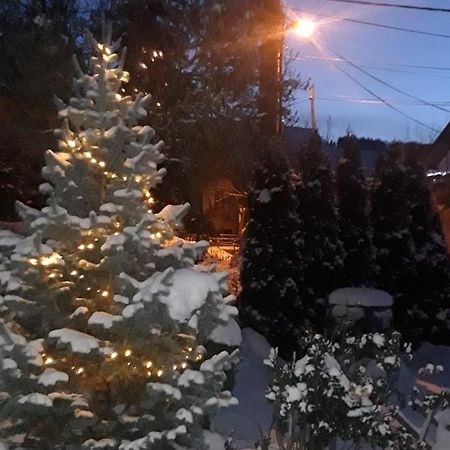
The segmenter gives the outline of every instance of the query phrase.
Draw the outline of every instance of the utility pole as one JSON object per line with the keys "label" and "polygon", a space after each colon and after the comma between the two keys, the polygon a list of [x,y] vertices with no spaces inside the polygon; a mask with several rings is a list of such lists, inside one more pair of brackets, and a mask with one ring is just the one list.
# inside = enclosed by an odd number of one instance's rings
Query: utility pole
{"label": "utility pole", "polygon": [[313,135],[316,133],[316,129],[315,108],[315,86],[312,82],[309,88],[310,109],[310,118],[311,132]]}
{"label": "utility pole", "polygon": [[262,115],[261,124],[261,131],[264,136],[273,136],[280,135],[282,131],[282,52],[284,44],[284,24],[285,20],[281,5],[280,0],[261,0],[261,15],[260,19],[261,27],[260,31],[261,39],[261,43],[259,51],[260,58],[259,85],[259,111]]}

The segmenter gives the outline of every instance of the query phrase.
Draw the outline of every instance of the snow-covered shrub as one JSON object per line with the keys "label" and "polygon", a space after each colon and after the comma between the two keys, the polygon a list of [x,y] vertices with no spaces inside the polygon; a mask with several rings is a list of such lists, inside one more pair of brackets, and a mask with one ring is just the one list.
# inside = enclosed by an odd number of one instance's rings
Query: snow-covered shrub
{"label": "snow-covered shrub", "polygon": [[[352,442],[358,445],[365,443],[374,445],[384,449],[409,449],[420,448],[418,441],[396,421],[397,409],[388,403],[396,373],[400,366],[401,343],[399,334],[385,335],[377,334],[364,335],[360,338],[348,337],[341,345],[332,342],[320,335],[311,335],[304,338],[303,346],[305,353],[303,357],[288,364],[278,362],[277,351],[273,350],[266,364],[274,369],[274,379],[266,397],[275,404],[275,423],[278,430],[280,448],[284,449],[296,444],[296,448],[310,450],[333,448],[339,440]],[[410,348],[405,348],[407,354]]]}

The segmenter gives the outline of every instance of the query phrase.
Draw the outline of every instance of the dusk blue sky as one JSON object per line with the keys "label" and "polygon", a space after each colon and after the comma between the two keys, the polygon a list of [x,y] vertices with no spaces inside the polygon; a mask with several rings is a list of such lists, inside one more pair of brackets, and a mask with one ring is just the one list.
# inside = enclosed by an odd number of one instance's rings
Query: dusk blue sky
{"label": "dusk blue sky", "polygon": [[[349,125],[356,135],[391,140],[397,139],[404,140],[408,139],[429,142],[436,134],[391,110],[387,106],[375,102],[365,103],[371,96],[337,69],[328,61],[308,57],[330,55],[327,47],[360,65],[376,76],[398,88],[432,103],[437,103],[450,111],[450,39],[413,34],[345,22],[339,22],[317,17],[322,22],[313,42],[302,41],[293,36],[288,37],[286,44],[289,48],[299,52],[303,59],[295,62],[293,67],[300,72],[303,78],[312,78],[316,87],[316,110],[318,127],[324,135],[328,115],[332,118],[332,134],[334,138],[344,134]],[[311,12],[339,16],[438,33],[450,34],[450,13],[429,12],[346,4],[323,0],[287,0],[286,6]],[[365,76],[342,62],[338,62],[344,69],[378,95],[406,113],[441,131],[450,119],[450,113],[422,105]],[[449,8],[450,0],[395,0],[396,3]],[[295,107],[304,121],[309,119],[309,106],[307,92],[298,92],[297,97],[298,103]],[[440,66],[449,70],[430,70],[400,66],[403,65]]]}

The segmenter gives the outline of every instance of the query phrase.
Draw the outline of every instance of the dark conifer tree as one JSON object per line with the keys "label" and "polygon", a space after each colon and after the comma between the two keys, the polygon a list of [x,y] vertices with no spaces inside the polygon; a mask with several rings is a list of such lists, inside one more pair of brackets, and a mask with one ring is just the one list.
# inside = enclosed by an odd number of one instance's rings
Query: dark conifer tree
{"label": "dark conifer tree", "polygon": [[67,62],[77,50],[78,27],[79,23],[78,4],[77,0],[30,0],[26,1],[8,0],[0,0],[0,100],[1,104],[0,139],[0,220],[18,220],[14,207],[14,200],[19,200],[29,205],[38,206],[41,200],[37,189],[42,180],[40,174],[44,160],[43,156],[45,151],[57,144],[53,133],[48,132],[54,120],[54,94],[64,99],[70,94],[73,66]]}
{"label": "dark conifer tree", "polygon": [[341,240],[345,249],[344,268],[344,281],[351,286],[369,285],[371,281],[372,253],[368,215],[367,189],[366,178],[362,166],[358,140],[353,136],[349,135],[339,141],[338,145],[344,149],[337,168],[337,180],[338,208]]}
{"label": "dark conifer tree", "polygon": [[411,232],[415,247],[414,257],[417,268],[417,275],[414,293],[414,306],[407,311],[413,320],[409,321],[410,326],[410,339],[416,340],[422,338],[443,343],[447,336],[447,344],[450,340],[450,331],[447,324],[450,317],[450,261],[440,221],[437,212],[433,207],[430,190],[425,171],[418,162],[410,148],[408,152],[405,167],[407,192],[411,217]]}
{"label": "dark conifer tree", "polygon": [[302,254],[303,264],[299,267],[303,273],[305,292],[305,297],[308,302],[307,315],[319,328],[323,326],[325,310],[325,299],[334,289],[342,285],[342,278],[344,254],[343,245],[339,238],[339,232],[334,193],[334,180],[329,161],[322,152],[320,138],[314,137],[308,146],[301,153],[301,179],[296,188],[299,216],[304,237],[304,250]]}
{"label": "dark conifer tree", "polygon": [[239,300],[240,314],[245,323],[253,327],[269,339],[272,344],[279,346],[281,353],[288,356],[295,348],[303,317],[302,304],[297,284],[298,278],[299,257],[302,244],[296,212],[296,206],[291,186],[290,176],[285,158],[273,149],[266,152],[260,165],[256,170],[254,187],[248,195],[248,223],[244,242],[241,275],[242,290]]}
{"label": "dark conifer tree", "polygon": [[377,164],[378,173],[373,186],[371,216],[372,220],[373,238],[377,268],[377,286],[396,296],[394,312],[394,319],[398,329],[402,328],[408,304],[411,300],[414,281],[417,274],[414,253],[414,241],[411,234],[411,218],[407,193],[407,186],[405,172],[399,161],[400,155],[398,145],[392,146],[386,159],[383,164]]}

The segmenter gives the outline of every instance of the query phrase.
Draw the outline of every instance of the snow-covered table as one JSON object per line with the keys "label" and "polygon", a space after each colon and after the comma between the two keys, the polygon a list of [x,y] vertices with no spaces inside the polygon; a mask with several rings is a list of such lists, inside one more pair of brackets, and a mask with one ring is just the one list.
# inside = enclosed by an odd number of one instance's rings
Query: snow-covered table
{"label": "snow-covered table", "polygon": [[393,299],[391,295],[384,291],[372,288],[342,288],[336,290],[329,295],[329,302],[330,316],[335,326],[346,322],[350,325],[355,325],[365,332],[383,331],[390,327],[392,320],[392,313]]}

